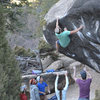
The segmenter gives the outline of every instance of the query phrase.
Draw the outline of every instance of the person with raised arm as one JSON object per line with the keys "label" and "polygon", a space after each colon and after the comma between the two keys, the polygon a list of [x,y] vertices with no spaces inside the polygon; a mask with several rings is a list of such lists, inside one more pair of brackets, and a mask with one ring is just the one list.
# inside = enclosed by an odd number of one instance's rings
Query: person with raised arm
{"label": "person with raised arm", "polygon": [[69,45],[70,41],[70,39],[69,35],[71,35],[78,32],[79,31],[83,28],[83,25],[82,25],[78,28],[74,30],[70,31],[65,27],[64,28],[63,32],[59,25],[59,19],[57,18],[55,32],[55,34],[58,40],[56,42],[56,50],[58,53],[60,45],[61,47],[65,48]]}
{"label": "person with raised arm", "polygon": [[[78,85],[80,90],[80,92],[79,99],[77,100],[90,100],[90,86],[92,81],[92,77],[90,73],[88,72],[86,68],[85,68],[80,72],[81,78],[82,79],[77,78],[76,75],[76,68],[74,65],[73,70],[74,70],[73,77],[73,78]],[[88,77],[87,78],[87,76],[88,76]]]}
{"label": "person with raised arm", "polygon": [[57,72],[57,74],[55,82],[55,91],[57,98],[57,100],[66,100],[67,97],[66,96],[68,88],[69,82],[68,77],[68,73],[66,71],[65,76],[66,83],[63,87],[63,84],[60,88],[58,84],[59,74]]}

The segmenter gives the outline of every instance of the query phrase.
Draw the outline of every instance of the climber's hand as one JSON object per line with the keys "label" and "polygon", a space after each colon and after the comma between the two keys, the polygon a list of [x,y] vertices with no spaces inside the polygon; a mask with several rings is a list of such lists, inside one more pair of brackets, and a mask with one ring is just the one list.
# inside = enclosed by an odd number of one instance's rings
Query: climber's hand
{"label": "climber's hand", "polygon": [[80,29],[84,28],[83,24],[82,26],[81,24]]}
{"label": "climber's hand", "polygon": [[56,16],[56,18],[58,21],[60,17],[58,16]]}

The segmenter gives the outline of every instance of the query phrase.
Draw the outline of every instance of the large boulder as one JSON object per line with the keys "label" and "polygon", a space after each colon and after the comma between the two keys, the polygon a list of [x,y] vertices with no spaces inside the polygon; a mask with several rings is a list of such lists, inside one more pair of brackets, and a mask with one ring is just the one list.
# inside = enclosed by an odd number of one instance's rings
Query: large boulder
{"label": "large boulder", "polygon": [[45,69],[45,71],[48,70],[55,69],[53,70],[58,70],[64,67],[64,65],[63,61],[59,60],[54,62],[49,66],[47,66],[49,67]]}
{"label": "large boulder", "polygon": [[[51,92],[52,93],[56,92],[54,90],[55,85],[54,85],[56,77],[56,73],[58,72],[54,72],[52,73],[45,73],[41,74],[41,75],[46,83],[49,85]],[[24,75],[23,77],[22,75],[23,83],[25,83],[29,88],[29,80],[33,78],[36,78],[38,76],[34,75]],[[59,80],[59,86],[60,86],[65,83],[65,79],[64,74],[66,72],[63,71],[59,73],[62,75],[60,75]],[[74,80],[72,78],[70,72],[68,75],[70,85],[71,84],[75,83],[74,82]]]}
{"label": "large boulder", "polygon": [[44,30],[44,34],[46,38],[46,39],[55,49],[55,43],[57,39],[54,32],[55,27],[56,23],[56,17],[58,16],[60,17],[59,24],[62,29],[66,26],[68,29],[69,30],[73,30],[77,28],[82,24],[84,25],[84,28],[76,34],[70,36],[71,40],[71,42],[67,48],[64,48],[66,49],[60,47],[59,51],[67,56],[68,56],[85,64],[99,72],[100,72],[100,36],[100,0],[61,0],[53,6],[49,11],[45,17],[46,23],[47,21],[46,27],[42,30]]}
{"label": "large boulder", "polygon": [[57,58],[63,62],[63,66],[64,68],[69,67],[69,65],[77,61],[75,61],[75,60],[68,57],[64,55],[60,54],[59,53],[59,58]]}
{"label": "large boulder", "polygon": [[46,69],[49,65],[53,63],[54,60],[49,56],[46,57],[41,60],[43,67],[43,69]]}
{"label": "large boulder", "polygon": [[[54,69],[54,70],[58,71],[59,70],[69,69],[69,66],[73,63],[73,66],[77,66],[77,64],[75,63],[77,61],[74,60],[61,54],[59,54],[58,60],[53,62],[53,63],[46,68],[44,71],[46,71],[46,70]],[[78,62],[80,64],[80,63]],[[74,65],[75,64],[75,65]]]}

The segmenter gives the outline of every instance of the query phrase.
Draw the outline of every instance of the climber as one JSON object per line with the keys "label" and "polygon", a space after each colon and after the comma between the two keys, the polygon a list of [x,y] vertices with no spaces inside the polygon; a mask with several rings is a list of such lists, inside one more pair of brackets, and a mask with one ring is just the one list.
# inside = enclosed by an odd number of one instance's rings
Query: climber
{"label": "climber", "polygon": [[[66,85],[62,86],[64,85],[59,86],[58,83],[59,74],[58,73],[55,81],[55,91],[57,98],[57,100],[66,100],[66,95],[69,83],[68,76],[67,77],[68,73],[67,72],[65,73]],[[64,86],[65,86],[65,87],[64,88]]]}
{"label": "climber", "polygon": [[20,88],[21,93],[20,94],[20,100],[27,100],[26,91],[27,86],[26,85],[22,85]]}
{"label": "climber", "polygon": [[40,100],[39,91],[37,85],[36,86],[37,83],[35,79],[31,79],[29,82],[30,86],[30,100]]}
{"label": "climber", "polygon": [[46,86],[48,89],[48,93],[50,93],[50,91],[49,87],[46,82],[44,82],[43,78],[40,76],[37,77],[38,84],[37,85],[39,90],[40,100],[47,100],[46,94],[45,91]]}
{"label": "climber", "polygon": [[[81,76],[82,79],[80,79],[76,78],[76,67],[73,67],[74,72],[73,77],[73,78],[78,85],[80,89],[80,95],[78,100],[90,100],[90,87],[92,80],[91,74],[85,69],[87,68],[85,68],[80,72]],[[87,77],[88,75],[88,79]]]}
{"label": "climber", "polygon": [[83,28],[82,24],[78,29],[77,27],[77,29],[72,31],[68,31],[66,27],[64,27],[64,31],[62,31],[62,30],[59,26],[58,22],[58,18],[57,18],[55,32],[55,34],[58,39],[56,42],[56,49],[57,53],[59,50],[59,46],[64,47],[62,48],[66,48],[69,44],[70,43],[70,39],[69,35],[71,35],[77,32]]}

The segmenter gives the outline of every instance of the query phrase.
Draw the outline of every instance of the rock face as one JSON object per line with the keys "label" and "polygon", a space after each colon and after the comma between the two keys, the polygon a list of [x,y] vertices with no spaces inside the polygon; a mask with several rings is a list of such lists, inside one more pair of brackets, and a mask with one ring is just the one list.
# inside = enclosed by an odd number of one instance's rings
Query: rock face
{"label": "rock face", "polygon": [[21,27],[21,32],[18,28],[18,31],[16,31],[12,34],[13,33],[8,33],[7,36],[6,36],[10,46],[12,47],[10,48],[13,48],[17,46],[20,46],[26,48],[24,49],[29,49],[29,48],[33,50],[34,49],[38,48],[38,46],[40,38],[38,37],[39,38],[35,38],[36,34],[39,34],[37,32],[37,28],[38,28],[40,24],[38,20],[33,14],[33,12],[31,13],[27,13],[27,9],[30,9],[27,7],[22,7],[21,10],[22,8],[24,12],[23,13],[21,16],[19,16],[17,20],[23,24],[24,26],[25,27]]}
{"label": "rock face", "polygon": [[42,61],[43,69],[46,69],[53,61],[53,59],[49,56],[48,56],[42,60],[40,61]]}
{"label": "rock face", "polygon": [[96,90],[95,95],[95,99],[93,100],[100,100],[100,90]]}
{"label": "rock face", "polygon": [[57,60],[59,61],[56,61],[49,66],[47,67],[49,68],[45,69],[45,71],[48,70],[52,69],[57,70],[58,70],[64,67],[64,65],[62,61],[61,60]]}
{"label": "rock face", "polygon": [[84,25],[84,28],[76,34],[70,36],[71,40],[71,42],[67,48],[64,48],[66,49],[60,47],[59,51],[67,56],[72,58],[85,64],[96,70],[98,72],[100,72],[100,60],[99,62],[100,56],[100,4],[100,0],[61,0],[53,6],[49,11],[45,17],[45,19],[47,23],[46,28],[44,28],[44,34],[46,38],[46,39],[55,49],[55,43],[57,39],[54,32],[56,21],[56,17],[59,16],[60,20],[59,19],[59,24],[62,29],[66,26],[68,29],[69,30],[73,30],[77,28],[82,24]]}

